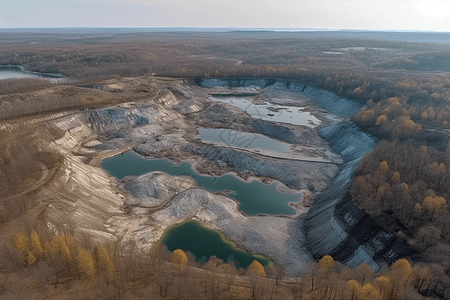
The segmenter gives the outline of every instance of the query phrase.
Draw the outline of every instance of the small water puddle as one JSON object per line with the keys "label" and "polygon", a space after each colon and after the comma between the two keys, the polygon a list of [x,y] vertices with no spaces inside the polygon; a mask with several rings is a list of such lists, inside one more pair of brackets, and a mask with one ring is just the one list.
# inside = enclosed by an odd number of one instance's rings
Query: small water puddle
{"label": "small water puddle", "polygon": [[321,121],[315,117],[309,112],[303,111],[304,107],[273,105],[267,102],[264,104],[253,104],[247,97],[227,96],[212,96],[208,99],[215,101],[227,103],[241,109],[249,114],[254,118],[277,122],[286,123],[297,125],[305,126],[313,128],[322,123]]}
{"label": "small water puddle", "polygon": [[234,175],[230,174],[215,177],[206,175],[202,175],[193,170],[191,164],[185,162],[177,165],[166,159],[146,159],[133,153],[132,150],[102,161],[101,167],[120,180],[126,176],[135,176],[154,171],[163,171],[173,176],[187,175],[196,180],[199,186],[212,192],[227,192],[229,196],[233,198],[239,202],[239,209],[246,214],[260,214],[291,215],[295,214],[295,210],[288,205],[289,202],[295,202],[299,201],[301,197],[301,193],[281,193],[277,188],[278,182],[274,182],[270,184],[265,184],[256,179],[251,181],[245,181]]}

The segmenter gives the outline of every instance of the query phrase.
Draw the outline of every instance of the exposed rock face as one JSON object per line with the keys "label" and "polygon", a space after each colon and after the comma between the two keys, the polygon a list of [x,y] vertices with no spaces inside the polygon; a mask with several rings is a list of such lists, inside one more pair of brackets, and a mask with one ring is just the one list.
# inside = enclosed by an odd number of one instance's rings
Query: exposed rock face
{"label": "exposed rock face", "polygon": [[[403,257],[417,258],[418,253],[405,242],[381,227],[368,215],[358,209],[354,204],[348,192],[353,174],[361,159],[366,153],[370,152],[376,143],[376,139],[363,131],[354,122],[344,122],[339,124],[323,128],[320,133],[328,141],[332,148],[344,158],[344,162],[339,173],[316,199],[314,204],[307,214],[304,226],[306,233],[308,248],[317,260],[327,254],[351,267],[355,267],[362,263],[367,263],[375,270],[379,270],[383,263],[390,264],[396,260]],[[264,79],[197,79],[197,84],[203,87],[213,88],[252,87],[295,92],[304,94],[314,100],[322,107],[333,113],[343,117],[349,117],[355,113],[361,108],[361,104],[340,97],[330,92],[299,83],[293,82]]]}
{"label": "exposed rock face", "polygon": [[288,91],[297,93],[301,93],[317,102],[320,106],[329,111],[340,116],[345,117],[351,116],[357,112],[362,106],[362,104],[357,102],[348,100],[328,91],[310,86],[301,83],[271,79],[258,79],[233,78],[229,79],[197,79],[196,81],[198,85],[209,88],[218,87],[228,88],[237,87],[257,87],[268,88],[276,90]]}
{"label": "exposed rock face", "polygon": [[194,180],[188,176],[171,176],[165,173],[156,171],[156,172],[147,173],[123,184],[122,187],[131,193],[132,197],[127,197],[127,204],[137,206],[148,208],[152,208],[157,207],[171,200],[174,196],[187,189],[196,185],[195,180]]}
{"label": "exposed rock face", "polygon": [[168,112],[162,107],[147,104],[140,107],[129,107],[125,105],[113,107],[106,109],[98,109],[86,112],[86,115],[93,129],[97,134],[104,135],[109,137],[113,136],[122,135],[135,127],[150,124],[157,124],[178,118],[177,114],[172,111]]}
{"label": "exposed rock face", "polygon": [[334,177],[337,173],[339,169],[338,164],[288,160],[274,159],[266,157],[260,157],[229,148],[221,148],[208,145],[186,145],[186,150],[205,158],[209,164],[215,164],[220,163],[231,167],[239,174],[250,176],[254,174],[271,178],[275,178],[291,188],[304,189],[308,188],[314,192],[323,190],[327,185],[330,179]]}
{"label": "exposed rock face", "polygon": [[50,228],[64,228],[69,232],[73,231],[76,238],[87,236],[91,237],[97,242],[107,242],[114,241],[123,236],[132,224],[132,219],[125,214],[123,207],[124,197],[118,193],[112,184],[111,179],[106,172],[99,168],[86,164],[83,155],[89,155],[97,152],[81,145],[97,137],[89,125],[85,116],[81,112],[68,116],[51,121],[51,126],[65,131],[64,136],[46,145],[50,150],[61,155],[64,159],[62,165],[56,170],[56,174],[45,186],[36,192],[37,196],[49,205],[45,211],[45,220]]}
{"label": "exposed rock face", "polygon": [[[45,213],[49,225],[60,224],[75,227],[75,236],[89,235],[100,241],[133,240],[145,248],[160,237],[164,229],[189,217],[197,218],[218,229],[239,245],[253,252],[260,253],[287,267],[290,274],[294,274],[312,259],[310,251],[316,259],[327,253],[352,267],[367,261],[375,270],[384,262],[390,263],[397,258],[414,253],[408,245],[376,225],[369,217],[354,206],[348,194],[351,177],[362,156],[373,148],[376,140],[351,122],[328,126],[343,121],[340,117],[331,116],[326,123],[326,112],[320,110],[313,100],[323,107],[343,117],[351,116],[361,105],[327,92],[298,83],[261,79],[256,80],[234,79],[201,79],[199,85],[212,87],[208,90],[183,83],[174,83],[174,92],[165,91],[154,99],[127,103],[105,108],[52,116],[48,119],[37,119],[32,122],[47,122],[64,133],[42,148],[64,157],[62,165],[45,187],[36,192],[36,196],[49,203]],[[307,216],[305,207],[297,208],[298,218],[267,216],[245,216],[240,213],[236,202],[230,198],[196,188],[190,189],[194,183],[191,179],[158,172],[151,173],[119,183],[98,167],[101,159],[127,150],[132,147],[138,152],[154,157],[166,157],[177,162],[188,159],[201,173],[220,174],[235,170],[241,177],[256,176],[278,180],[290,187],[307,189],[319,195]],[[249,115],[227,104],[214,103],[208,100],[208,91],[229,91],[228,87],[239,87],[239,92],[265,93],[269,97],[280,95],[278,102],[284,101],[283,96],[295,92],[305,96],[304,106],[317,111],[325,121],[319,127],[311,128],[252,119]],[[198,126],[217,128],[231,128],[247,132],[257,132],[304,148],[303,155],[332,157],[328,162],[276,158],[233,148],[207,145],[196,139]],[[295,107],[301,96],[286,100]],[[125,89],[125,86],[107,85],[112,89]],[[133,206],[132,210],[125,210],[124,205]]]}
{"label": "exposed rock face", "polygon": [[315,131],[304,131],[301,136],[296,135],[293,131],[288,128],[284,126],[274,124],[260,120],[256,119],[245,119],[242,124],[249,125],[258,133],[287,142],[293,144],[304,144],[311,140],[317,140]]}
{"label": "exposed rock face", "polygon": [[415,258],[417,254],[407,243],[381,227],[368,215],[357,208],[354,204],[348,192],[351,182],[351,178],[362,157],[372,149],[376,142],[375,138],[364,132],[352,121],[335,126],[324,128],[321,133],[330,143],[332,147],[344,157],[345,162],[340,173],[315,200],[314,204],[307,214],[305,224],[308,248],[316,259],[325,255],[329,255],[351,267],[355,267],[362,263],[368,263],[374,270],[378,271],[383,263],[390,264],[401,258],[408,257]]}

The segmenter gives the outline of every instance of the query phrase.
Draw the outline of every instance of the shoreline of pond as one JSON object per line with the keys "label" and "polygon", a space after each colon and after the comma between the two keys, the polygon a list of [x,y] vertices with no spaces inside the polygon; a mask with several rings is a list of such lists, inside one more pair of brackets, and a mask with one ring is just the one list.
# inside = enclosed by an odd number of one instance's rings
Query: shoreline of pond
{"label": "shoreline of pond", "polygon": [[[235,192],[231,189],[227,189],[218,191],[214,191],[204,187],[194,178],[196,182],[196,186],[188,189],[197,189],[205,191],[215,195],[221,195],[226,197],[236,203],[236,212],[246,217],[259,216],[283,217],[284,218],[295,219],[309,210],[309,207],[302,207],[302,202],[304,201],[306,194],[305,190],[299,190],[287,187],[281,182],[273,178],[270,183],[263,182],[261,179],[255,176],[250,176],[246,179],[242,178],[235,172],[227,172],[217,177],[221,177],[229,175],[243,183],[250,184],[254,182],[267,186],[269,185],[274,187],[278,193],[285,196],[292,195],[298,195],[299,199],[296,201],[290,201],[285,204],[294,212],[291,214],[285,214],[257,213],[251,214],[240,209],[241,201],[229,195]],[[130,175],[119,178],[111,174],[108,170],[103,167],[103,163],[107,160],[123,154],[130,153],[139,158],[149,162],[153,160],[158,161],[166,161],[176,168],[185,163],[189,165],[191,170],[198,176],[215,178],[216,176],[212,176],[208,174],[203,174],[197,171],[195,167],[195,162],[188,160],[184,160],[177,163],[167,158],[149,158],[132,149],[118,153],[115,152],[108,156],[105,156],[100,164],[100,168],[107,173],[110,178],[121,183],[126,183],[145,175],[155,172],[161,172],[174,177],[179,175],[173,175],[163,170],[156,170],[144,172],[137,175]],[[178,174],[185,176],[193,177],[187,174]],[[130,190],[123,189],[129,193],[133,193]],[[169,204],[172,200],[170,198]]]}
{"label": "shoreline of pond", "polygon": [[[237,251],[241,251],[253,257],[268,261],[267,263],[263,263],[258,260],[262,264],[271,268],[274,264],[273,260],[269,257],[262,254],[251,251],[248,250],[238,244],[230,239],[223,233],[219,229],[208,226],[209,224],[195,217],[191,217],[175,223],[171,225],[166,227],[162,233],[159,241],[167,246],[163,240],[165,238],[167,238],[168,231],[175,229],[176,226],[180,226],[184,223],[190,222],[194,222],[198,223],[198,226],[202,227],[206,230],[217,233],[220,237],[221,241],[228,244],[232,247]],[[203,263],[192,251],[180,249],[184,251],[189,251],[195,255],[198,263]],[[226,263],[228,261],[222,260]],[[214,255],[212,255],[207,259],[208,259]]]}
{"label": "shoreline of pond", "polygon": [[68,79],[63,74],[55,73],[40,72],[27,70],[24,66],[20,65],[0,65],[0,71],[3,69],[13,69],[9,71],[16,71],[32,75],[28,77],[24,76],[20,77],[0,78],[0,80],[19,78],[32,78],[51,79],[55,79],[53,80],[62,79]]}

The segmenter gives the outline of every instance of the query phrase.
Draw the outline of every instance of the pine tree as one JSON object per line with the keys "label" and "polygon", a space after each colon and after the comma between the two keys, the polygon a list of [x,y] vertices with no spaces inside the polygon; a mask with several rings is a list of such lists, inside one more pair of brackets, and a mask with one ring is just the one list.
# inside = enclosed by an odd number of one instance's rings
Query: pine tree
{"label": "pine tree", "polygon": [[173,263],[179,266],[177,267],[180,269],[186,265],[188,264],[188,258],[186,254],[183,250],[179,249],[177,249],[173,251],[173,252],[170,259],[172,263]]}
{"label": "pine tree", "polygon": [[411,265],[407,259],[402,258],[398,260],[392,265],[391,270],[392,275],[391,277],[396,279],[397,281],[398,279],[398,285],[400,285],[396,288],[406,287],[408,283],[410,276],[412,275],[413,269]]}
{"label": "pine tree", "polygon": [[44,250],[41,242],[41,238],[37,232],[35,231],[34,230],[31,234],[30,239],[30,251],[34,256],[38,258],[43,256],[42,255],[44,254]]}
{"label": "pine tree", "polygon": [[98,267],[106,270],[107,275],[109,280],[111,280],[114,278],[115,268],[114,264],[107,250],[103,248],[99,245],[97,244],[94,249],[94,256]]}
{"label": "pine tree", "polygon": [[253,260],[253,262],[248,266],[247,273],[250,275],[255,275],[259,277],[266,277],[266,273],[264,268],[257,260]]}
{"label": "pine tree", "polygon": [[359,282],[355,280],[352,279],[352,280],[347,281],[346,286],[347,284],[347,289],[349,290],[351,297],[350,299],[357,299],[358,292],[361,288],[361,286]]}
{"label": "pine tree", "polygon": [[60,235],[54,235],[51,243],[51,247],[56,250],[52,250],[58,252],[63,256],[67,263],[72,261],[72,254],[67,244],[66,245],[66,240],[64,236]]}
{"label": "pine tree", "polygon": [[80,248],[78,252],[77,259],[77,263],[78,269],[82,278],[86,280],[90,280],[95,275],[96,269],[95,261],[91,253],[87,250],[83,248]]}
{"label": "pine tree", "polygon": [[74,251],[76,249],[77,243],[73,236],[71,235],[66,235],[65,238],[65,243],[68,247],[70,251]]}
{"label": "pine tree", "polygon": [[31,252],[31,243],[29,238],[26,234],[22,233],[17,233],[14,238],[14,244],[17,249],[18,249],[26,263],[31,266],[35,264],[37,259],[35,255]]}
{"label": "pine tree", "polygon": [[17,249],[21,252],[21,254],[25,256],[29,251],[29,239],[27,235],[23,233],[17,233],[14,238],[14,244]]}
{"label": "pine tree", "polygon": [[322,272],[324,273],[325,277],[328,277],[328,274],[335,264],[335,262],[333,258],[329,255],[325,255],[319,262],[319,265]]}
{"label": "pine tree", "polygon": [[366,283],[359,289],[358,293],[359,299],[379,299],[381,295],[380,292],[380,290],[371,283]]}
{"label": "pine tree", "polygon": [[386,294],[387,294],[391,287],[391,281],[389,277],[385,276],[380,276],[375,279],[375,284],[378,288],[380,291],[381,296],[385,297],[383,296]]}
{"label": "pine tree", "polygon": [[383,172],[387,172],[389,170],[389,166],[387,162],[386,161],[382,161],[379,165],[380,170]]}
{"label": "pine tree", "polygon": [[35,255],[33,253],[29,252],[28,252],[25,257],[27,262],[29,266],[31,266],[35,264],[37,260]]}

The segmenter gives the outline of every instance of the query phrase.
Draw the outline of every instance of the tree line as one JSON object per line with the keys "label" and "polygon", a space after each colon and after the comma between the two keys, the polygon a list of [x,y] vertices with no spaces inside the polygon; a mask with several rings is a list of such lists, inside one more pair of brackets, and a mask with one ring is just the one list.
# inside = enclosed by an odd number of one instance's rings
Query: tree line
{"label": "tree line", "polygon": [[312,263],[295,278],[286,276],[283,266],[265,267],[255,260],[245,269],[237,269],[233,261],[225,262],[213,256],[205,263],[198,262],[193,254],[180,249],[170,252],[162,243],[156,243],[148,253],[143,253],[130,244],[113,243],[106,245],[100,245],[86,239],[79,243],[70,233],[54,233],[46,229],[45,225],[18,231],[8,240],[3,240],[0,259],[0,298],[5,299],[47,299],[51,298],[88,299],[299,299],[432,299],[448,289],[450,282],[446,282],[445,289],[439,279],[441,270],[434,264],[412,264],[405,259],[400,259],[390,267],[384,266],[377,274],[365,263],[355,269],[351,269],[337,262],[330,256],[326,255],[316,263]]}
{"label": "tree line", "polygon": [[2,79],[0,86],[0,95],[31,91],[51,86],[50,82],[46,80],[37,78],[11,78],[9,79]]}
{"label": "tree line", "polygon": [[[266,295],[287,295],[295,299],[365,299],[391,297],[414,299],[422,295],[448,297],[448,281],[450,273],[450,259],[448,213],[449,137],[445,130],[450,124],[450,81],[447,75],[409,72],[397,69],[409,65],[417,65],[419,70],[437,70],[435,62],[447,62],[446,56],[439,54],[436,59],[422,54],[428,52],[445,51],[447,46],[437,46],[403,43],[306,39],[246,38],[195,38],[172,40],[165,38],[143,40],[134,38],[118,40],[116,44],[94,43],[90,45],[73,43],[36,46],[9,46],[0,48],[0,64],[21,64],[34,71],[62,73],[72,78],[84,79],[107,78],[117,75],[128,76],[156,74],[163,76],[194,77],[268,77],[301,81],[321,87],[367,105],[353,118],[359,125],[383,140],[365,157],[357,171],[350,191],[356,204],[422,252],[425,264],[410,266],[416,272],[430,270],[432,277],[424,282],[412,280],[412,274],[398,284],[391,283],[402,276],[392,273],[393,269],[410,270],[405,261],[388,268],[368,281],[338,263],[334,263],[326,280],[319,281],[325,274],[320,264],[300,275],[295,284],[282,280],[281,289],[272,285],[276,279],[271,270],[265,270],[268,277],[261,286],[248,281],[244,270],[234,270],[227,275],[210,276],[212,271],[194,271],[200,268],[187,253],[189,268],[172,269],[171,255],[161,245],[155,250],[162,259],[143,256],[117,246],[106,247],[114,264],[115,278],[108,281],[105,269],[96,262],[94,247],[83,245],[72,250],[71,257],[94,257],[90,261],[95,270],[90,281],[102,287],[101,297],[139,298],[149,293],[157,298],[208,297],[229,292],[229,298],[239,295],[250,298]],[[13,244],[8,255],[26,275],[13,272],[8,285],[0,290],[9,293],[20,292],[10,288],[23,281],[32,287],[37,279],[29,275],[42,267],[51,274],[50,257],[57,256],[65,263],[63,254],[57,251],[50,255],[25,255]],[[49,97],[42,104],[16,101],[8,96],[0,99],[2,107],[0,119],[56,109],[80,107],[80,99],[68,97]],[[69,285],[62,284],[72,298],[93,298],[97,292],[82,279],[81,270],[74,259],[63,280]],[[21,80],[12,80],[0,85],[0,92],[11,93],[44,87],[41,83]],[[363,51],[350,50],[341,55],[332,57],[322,52],[346,46],[374,47],[378,44],[382,46],[408,50],[403,53],[367,49]],[[16,160],[14,168],[7,170],[8,163],[1,164],[10,179],[21,182],[26,163]],[[10,211],[25,211],[26,207],[18,202],[0,204],[1,217],[10,220]],[[45,238],[42,233],[41,240],[52,245],[53,237]],[[204,288],[192,292],[188,290],[197,285]],[[408,56],[407,51],[417,51],[416,55]],[[382,283],[395,288],[384,289]],[[233,278],[233,284],[227,284],[229,278]],[[28,245],[32,238],[27,232]],[[220,266],[228,264],[215,261]],[[199,274],[209,274],[204,278]]]}
{"label": "tree line", "polygon": [[[319,39],[269,35],[265,37],[254,35],[244,36],[239,34],[218,36],[202,35],[167,37],[151,33],[138,37],[113,37],[114,43],[105,43],[104,39],[74,42],[27,45],[4,46],[0,50],[0,64],[22,65],[33,71],[64,74],[72,79],[84,81],[119,76],[132,76],[156,74],[162,76],[187,77],[269,77],[301,81],[320,86],[343,96],[368,104],[367,109],[359,114],[357,120],[365,128],[384,138],[414,135],[417,131],[411,121],[418,123],[449,125],[450,120],[448,104],[450,83],[446,75],[429,73],[413,73],[402,70],[377,67],[376,62],[392,60],[399,55],[403,57],[414,53],[412,60],[426,57],[424,71],[430,70],[448,50],[448,45],[344,39]],[[22,92],[34,88],[40,88],[44,83],[37,80],[19,79],[1,82],[0,93]],[[340,51],[342,55],[326,55],[330,51]],[[396,131],[397,124],[403,129]],[[14,113],[10,111],[3,114]]]}

